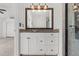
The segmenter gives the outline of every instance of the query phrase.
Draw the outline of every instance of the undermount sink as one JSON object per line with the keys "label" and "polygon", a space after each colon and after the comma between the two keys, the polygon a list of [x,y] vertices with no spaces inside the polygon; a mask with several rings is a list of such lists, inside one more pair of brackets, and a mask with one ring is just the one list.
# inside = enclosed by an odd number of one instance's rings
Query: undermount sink
{"label": "undermount sink", "polygon": [[32,32],[40,32],[37,30],[32,30]]}

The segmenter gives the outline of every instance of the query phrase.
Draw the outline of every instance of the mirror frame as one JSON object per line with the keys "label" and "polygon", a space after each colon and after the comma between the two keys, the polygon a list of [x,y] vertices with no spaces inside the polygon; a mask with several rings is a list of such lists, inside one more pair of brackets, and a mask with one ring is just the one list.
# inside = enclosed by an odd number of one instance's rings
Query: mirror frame
{"label": "mirror frame", "polygon": [[[53,30],[53,23],[54,25],[53,18],[53,8],[49,8],[46,10],[51,10],[51,15],[52,19],[51,17],[52,21],[51,19],[52,23],[51,26],[52,24],[52,28],[27,28],[27,10],[33,10],[30,8],[25,8],[25,29],[43,29],[47,30],[45,29]],[[42,8],[41,10],[43,10]]]}

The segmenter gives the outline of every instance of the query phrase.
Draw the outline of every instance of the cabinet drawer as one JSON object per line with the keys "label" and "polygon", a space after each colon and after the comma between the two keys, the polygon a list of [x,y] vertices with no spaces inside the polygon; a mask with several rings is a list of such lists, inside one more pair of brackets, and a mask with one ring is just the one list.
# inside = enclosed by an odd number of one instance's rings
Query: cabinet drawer
{"label": "cabinet drawer", "polygon": [[46,46],[46,55],[57,55],[58,53],[58,46],[50,45],[51,46]]}
{"label": "cabinet drawer", "polygon": [[50,33],[46,35],[48,38],[48,39],[52,39],[59,38],[59,37],[58,33]]}
{"label": "cabinet drawer", "polygon": [[33,34],[27,33],[20,33],[20,36],[24,38],[31,37],[33,36]]}
{"label": "cabinet drawer", "polygon": [[55,39],[48,39],[45,41],[46,45],[58,45],[58,40],[60,39],[57,38],[53,38]]}
{"label": "cabinet drawer", "polygon": [[29,36],[33,36],[33,35],[37,36],[41,36],[45,37],[46,36],[56,38],[58,38],[58,33],[20,33],[22,37]]}

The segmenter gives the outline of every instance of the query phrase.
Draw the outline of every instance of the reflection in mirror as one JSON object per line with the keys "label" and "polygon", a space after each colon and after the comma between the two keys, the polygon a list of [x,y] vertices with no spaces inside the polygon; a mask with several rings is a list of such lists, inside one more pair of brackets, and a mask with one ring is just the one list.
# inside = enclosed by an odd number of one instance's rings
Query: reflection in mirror
{"label": "reflection in mirror", "polygon": [[78,39],[79,39],[79,12],[75,12],[75,38]]}
{"label": "reflection in mirror", "polygon": [[26,26],[27,24],[27,28],[53,28],[53,27],[52,23],[53,25],[52,17],[52,10],[27,10],[27,18],[26,22],[27,20]]}

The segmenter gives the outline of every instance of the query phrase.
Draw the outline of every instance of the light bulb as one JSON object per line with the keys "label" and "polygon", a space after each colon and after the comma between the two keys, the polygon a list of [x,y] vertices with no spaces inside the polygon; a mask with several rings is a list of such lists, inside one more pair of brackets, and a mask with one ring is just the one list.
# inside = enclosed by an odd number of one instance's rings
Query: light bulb
{"label": "light bulb", "polygon": [[34,8],[32,11],[33,12],[35,12]]}
{"label": "light bulb", "polygon": [[41,10],[38,10],[38,12],[41,12]]}
{"label": "light bulb", "polygon": [[32,4],[31,8],[34,9],[34,6]]}
{"label": "light bulb", "polygon": [[47,12],[47,10],[43,10],[43,12]]}
{"label": "light bulb", "polygon": [[79,7],[75,5],[74,4],[73,9],[77,9]]}
{"label": "light bulb", "polygon": [[42,9],[41,8],[39,4],[38,6],[38,10]]}
{"label": "light bulb", "polygon": [[34,5],[32,3],[31,8],[32,9],[34,9]]}
{"label": "light bulb", "polygon": [[46,10],[48,7],[45,3],[44,9]]}
{"label": "light bulb", "polygon": [[78,5],[76,4],[74,4],[73,9],[73,10],[77,10],[78,9]]}

